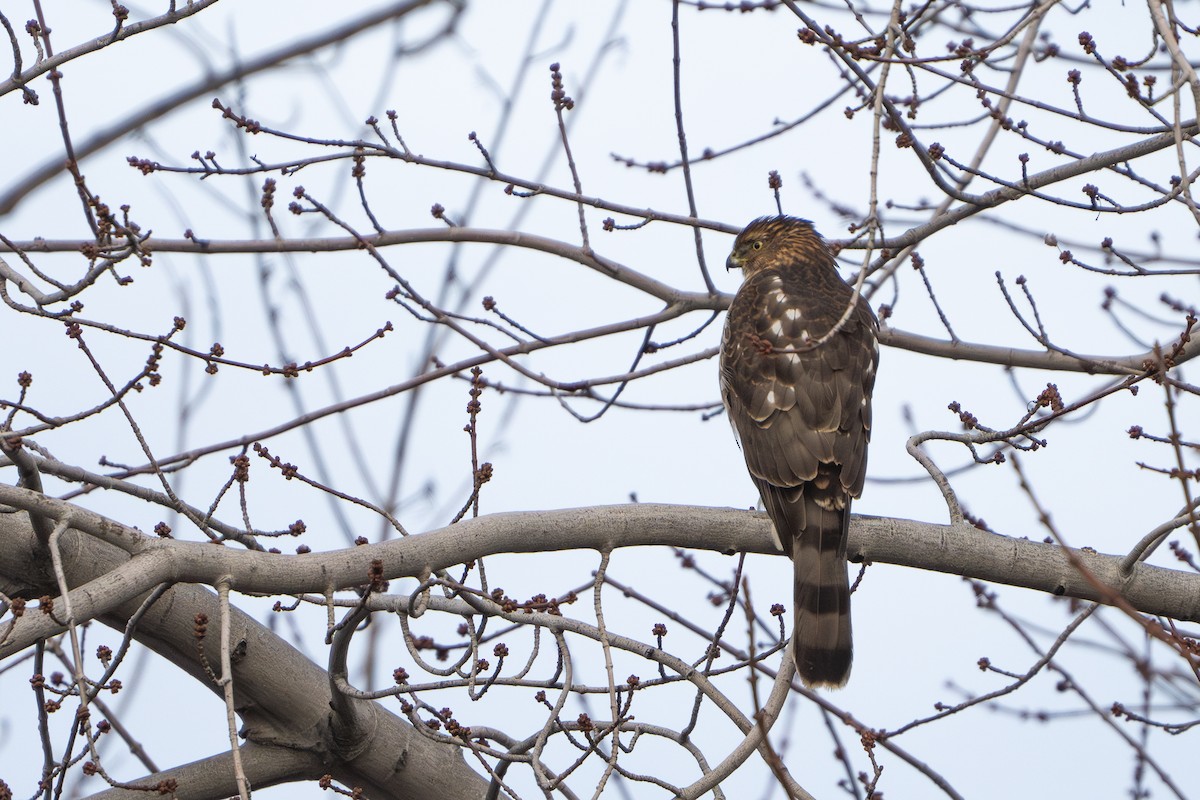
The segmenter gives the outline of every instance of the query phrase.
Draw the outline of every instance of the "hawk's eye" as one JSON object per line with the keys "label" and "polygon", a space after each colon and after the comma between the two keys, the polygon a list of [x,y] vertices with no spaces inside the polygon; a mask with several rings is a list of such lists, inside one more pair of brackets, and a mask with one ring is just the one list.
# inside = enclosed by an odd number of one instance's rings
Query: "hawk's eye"
{"label": "hawk's eye", "polygon": [[757,240],[753,242],[752,247],[753,250],[759,250],[763,247],[763,243]]}

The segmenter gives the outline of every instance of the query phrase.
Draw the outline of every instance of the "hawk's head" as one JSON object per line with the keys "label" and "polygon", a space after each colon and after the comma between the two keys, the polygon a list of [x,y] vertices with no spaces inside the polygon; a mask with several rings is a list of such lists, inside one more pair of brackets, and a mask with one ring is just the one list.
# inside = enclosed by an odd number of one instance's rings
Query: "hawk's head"
{"label": "hawk's head", "polygon": [[828,258],[828,250],[823,240],[808,220],[782,215],[770,217],[762,217],[753,221],[736,237],[732,251],[726,262],[726,269],[742,269],[746,279],[762,270],[783,264],[818,260],[820,255]]}

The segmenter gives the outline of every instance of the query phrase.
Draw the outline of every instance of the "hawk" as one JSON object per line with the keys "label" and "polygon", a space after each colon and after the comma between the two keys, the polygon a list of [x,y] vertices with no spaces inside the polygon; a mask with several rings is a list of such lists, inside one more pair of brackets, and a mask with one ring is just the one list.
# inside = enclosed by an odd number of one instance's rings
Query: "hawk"
{"label": "hawk", "polygon": [[777,545],[794,562],[794,621],[791,646],[798,673],[806,686],[841,687],[848,681],[852,658],[849,586],[845,561],[850,506],[863,490],[871,425],[871,398],[878,361],[877,320],[866,301],[839,276],[830,249],[809,221],[787,215],[755,219],[737,236],[726,266],[743,270],[744,281],[731,303],[723,333],[720,361],[721,395],[753,481],[773,524]]}

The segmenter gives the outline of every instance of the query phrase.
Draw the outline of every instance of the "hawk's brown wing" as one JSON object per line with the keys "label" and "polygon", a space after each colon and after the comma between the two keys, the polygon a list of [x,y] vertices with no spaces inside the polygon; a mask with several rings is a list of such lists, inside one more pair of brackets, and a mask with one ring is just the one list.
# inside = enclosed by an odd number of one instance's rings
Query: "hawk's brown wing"
{"label": "hawk's brown wing", "polygon": [[852,315],[828,341],[815,348],[810,345],[834,328],[854,295],[830,265],[759,270],[747,278],[731,305],[723,337],[721,372],[722,396],[743,451],[748,468],[774,524],[779,545],[795,563],[793,651],[800,676],[810,685],[842,685],[848,677],[852,652],[845,550],[850,501],[862,491],[871,422],[870,399],[878,356],[875,319],[865,301],[857,297]]}

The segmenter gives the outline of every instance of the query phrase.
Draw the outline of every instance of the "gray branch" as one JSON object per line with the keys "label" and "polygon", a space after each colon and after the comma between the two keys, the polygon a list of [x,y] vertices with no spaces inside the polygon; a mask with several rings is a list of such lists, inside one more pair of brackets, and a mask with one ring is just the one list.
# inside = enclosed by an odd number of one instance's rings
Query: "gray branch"
{"label": "gray branch", "polygon": [[[233,673],[244,739],[270,750],[250,750],[252,778],[267,784],[313,779],[327,773],[346,785],[360,787],[375,800],[399,800],[416,797],[481,798],[488,783],[468,766],[458,748],[444,747],[416,733],[410,724],[376,703],[364,703],[372,745],[358,753],[341,753],[329,729],[330,686],[327,673],[266,627],[234,607],[231,623],[235,654]],[[203,639],[208,664],[220,663],[216,629],[220,613],[217,595],[203,586],[179,582],[148,610],[135,629],[134,638],[215,692],[220,691],[202,663],[194,630],[196,614],[206,614],[213,632]],[[100,601],[89,610],[75,609],[77,624],[92,617],[121,632],[146,595],[137,581],[117,579],[109,592],[103,584],[141,559],[88,533],[70,529],[61,538],[64,571],[72,585],[90,586]],[[34,535],[26,514],[0,514],[0,572],[11,589],[18,585],[28,598],[56,594],[47,555]],[[232,769],[214,783],[209,759],[136,781],[137,786],[153,786],[164,777],[181,781],[174,795],[182,800],[211,800],[232,795]],[[8,633],[19,637],[43,615],[31,604],[12,631],[0,624],[0,640]],[[263,763],[262,753],[278,752],[282,748],[295,753],[274,767]],[[101,518],[76,508],[72,515],[93,522]],[[64,613],[64,604],[55,602],[56,615]],[[134,796],[114,792],[110,797]],[[178,719],[181,730],[189,723]],[[70,504],[50,501],[61,508]]]}
{"label": "gray branch", "polygon": [[[319,593],[366,584],[371,561],[381,560],[385,579],[420,575],[492,554],[661,545],[719,552],[774,553],[766,516],[734,509],[642,504],[490,515],[408,538],[331,552],[289,556],[152,537],[75,505],[20,488],[0,486],[1,503],[71,525],[60,538],[75,624],[94,618],[121,631],[151,588],[164,581],[174,585],[141,619],[134,637],[202,683],[217,690],[199,655],[194,618],[202,612],[215,624],[220,615],[217,596],[204,585],[226,580],[236,591],[269,594]],[[258,784],[310,779],[326,773],[377,798],[428,797],[483,797],[487,782],[469,767],[457,747],[445,747],[416,733],[409,723],[374,702],[360,700],[372,747],[344,753],[330,730],[328,673],[258,622],[234,608],[232,626],[238,654],[233,667],[246,750]],[[1136,563],[1126,580],[1121,580],[1121,557],[1082,551],[955,526],[896,519],[856,516],[851,525],[849,558],[945,572],[1077,598],[1110,602],[1118,595],[1141,612],[1200,622],[1200,576]],[[57,594],[47,555],[25,513],[0,514],[0,583],[28,598]],[[65,603],[56,598],[53,617],[30,605],[19,619],[0,624],[0,659],[64,630]],[[150,786],[166,776],[181,780],[176,796],[200,800],[230,795],[228,782],[192,781],[210,759],[137,781]],[[294,752],[278,770],[251,745]],[[220,662],[214,634],[202,640],[208,664]],[[114,789],[103,797],[127,796]]]}
{"label": "gray branch", "polygon": [[[87,800],[145,800],[158,794],[139,787],[153,787],[163,782],[173,780],[180,788],[173,794],[180,798],[209,798],[226,797],[238,794],[231,753],[226,752],[160,772],[137,781],[133,785],[140,788],[114,788],[91,795]],[[258,789],[303,779],[317,780],[328,771],[319,752],[250,743],[240,748],[243,769],[252,788]]]}
{"label": "gray branch", "polygon": [[[366,584],[371,561],[381,560],[385,579],[415,577],[493,554],[547,552],[575,549],[609,550],[622,547],[658,545],[723,552],[774,552],[765,515],[731,509],[645,504],[494,514],[419,535],[362,547],[296,556],[247,551],[201,543],[157,539],[78,507],[18,488],[0,486],[0,501],[57,520],[69,516],[74,528],[127,552],[133,558],[113,560],[108,569],[73,573],[71,602],[79,621],[102,617],[162,582],[208,584],[227,579],[234,591],[270,594],[322,593]],[[1138,563],[1124,580],[1119,569],[1122,557],[1081,550],[1064,551],[1060,546],[984,532],[965,525],[952,526],[898,519],[855,516],[848,549],[850,560],[907,566],[1033,589],[1056,595],[1110,603],[1116,595],[1141,612],[1187,621],[1200,621],[1200,575]],[[0,657],[6,657],[66,628],[49,615],[26,614],[11,631],[0,628]],[[17,580],[23,572],[8,567],[30,558],[28,551],[10,549],[28,527],[27,518],[0,517],[0,571]],[[1071,564],[1073,559],[1091,573],[1085,576]],[[85,539],[78,538],[79,546],[91,550]]]}

